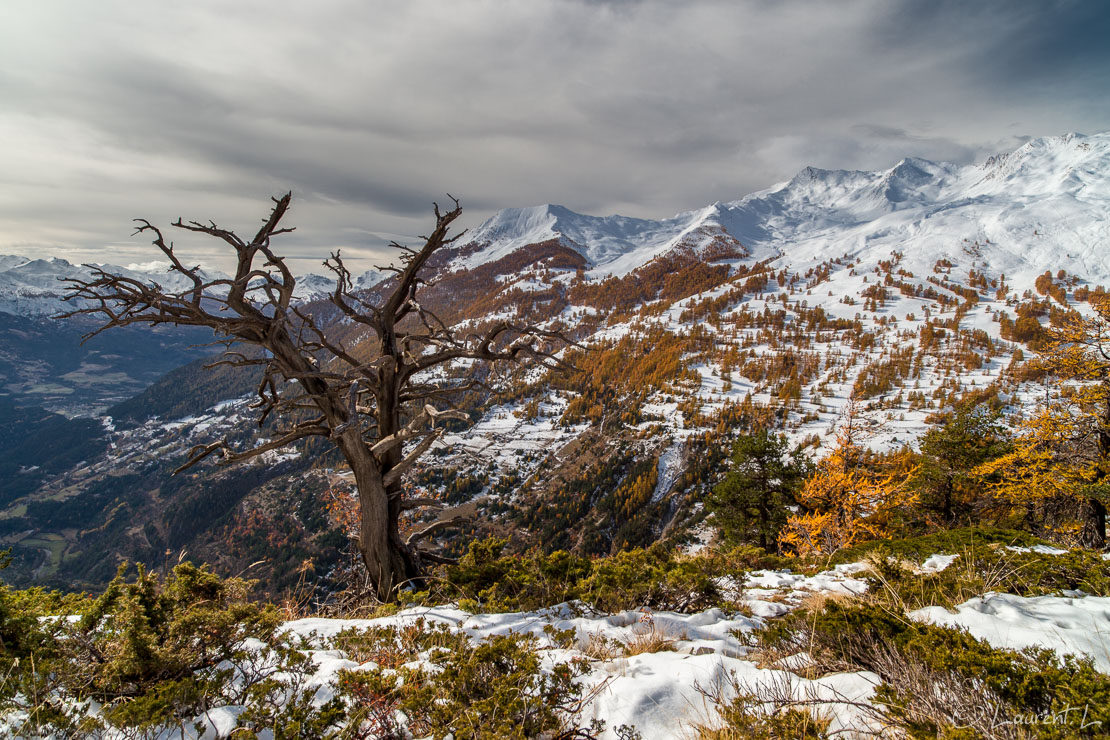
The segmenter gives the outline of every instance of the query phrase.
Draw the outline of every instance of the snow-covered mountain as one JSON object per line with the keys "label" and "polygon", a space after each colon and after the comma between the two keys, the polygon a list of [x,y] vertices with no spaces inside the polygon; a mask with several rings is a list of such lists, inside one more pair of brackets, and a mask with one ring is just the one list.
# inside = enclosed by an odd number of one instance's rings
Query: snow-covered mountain
{"label": "snow-covered mountain", "polygon": [[[65,278],[89,280],[93,277],[93,270],[86,265],[74,264],[60,258],[31,259],[9,255],[0,255],[0,312],[28,316],[49,316],[74,307],[63,301],[66,290]],[[155,283],[170,291],[185,290],[192,284],[185,276],[171,271],[168,263],[155,263],[121,266],[109,264],[98,265],[104,270],[147,283]],[[210,279],[226,278],[217,271],[201,269],[201,274]]]}
{"label": "snow-covered mountain", "polygon": [[335,285],[335,279],[315,274],[309,274],[297,278],[294,294],[295,299],[305,302],[325,298],[330,293],[334,291]]}
{"label": "snow-covered mountain", "polygon": [[456,265],[469,268],[501,258],[524,246],[556,240],[580,253],[590,263],[592,275],[626,274],[656,256],[677,246],[688,236],[703,237],[694,233],[700,228],[713,223],[713,216],[717,209],[716,205],[682,214],[660,221],[637,219],[618,216],[596,217],[579,214],[559,205],[545,205],[528,208],[516,208],[503,210],[482,224],[469,235],[468,247],[477,251],[462,258]]}
{"label": "snow-covered mountain", "polygon": [[939,260],[988,243],[996,246],[982,255],[986,266],[1008,275],[1029,274],[1058,269],[1100,280],[1110,277],[1110,252],[1103,247],[1110,229],[1110,133],[1087,136],[1076,134],[1032,140],[1014,152],[993,157],[979,165],[959,166],[909,157],[886,171],[868,172],[806,168],[791,180],[732,202],[715,204],[659,221],[582,215],[556,205],[503,210],[473,230],[458,265],[470,268],[505,256],[526,245],[556,240],[580,253],[589,262],[589,276],[624,275],[653,258],[683,245],[705,245],[717,236],[738,240],[755,259],[787,257],[794,267],[844,256],[868,260],[899,252],[920,272]]}
{"label": "snow-covered mountain", "polygon": [[[75,307],[64,300],[67,278],[91,279],[93,272],[87,265],[74,264],[62,258],[31,259],[13,255],[0,255],[0,313],[25,316],[48,317]],[[170,291],[187,290],[192,284],[182,275],[170,271],[168,263],[147,263],[149,264],[121,266],[108,264],[97,265],[108,272],[122,275],[147,283],[155,283]],[[335,289],[335,277],[312,274],[298,276],[294,294],[296,301],[307,302],[324,299]],[[370,270],[355,278],[356,289],[369,289],[387,277],[375,270]],[[214,270],[202,269],[202,274],[210,279],[228,278],[225,274]]]}

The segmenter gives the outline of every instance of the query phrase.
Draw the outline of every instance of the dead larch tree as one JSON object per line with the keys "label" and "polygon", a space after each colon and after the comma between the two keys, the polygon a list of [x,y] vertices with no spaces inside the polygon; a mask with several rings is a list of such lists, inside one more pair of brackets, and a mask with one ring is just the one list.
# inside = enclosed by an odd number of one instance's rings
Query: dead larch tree
{"label": "dead larch tree", "polygon": [[434,500],[402,496],[402,476],[430,448],[443,431],[436,423],[465,415],[449,408],[448,398],[478,386],[477,380],[433,381],[431,371],[461,360],[491,363],[531,360],[553,365],[557,362],[548,349],[565,340],[561,335],[536,327],[501,322],[478,334],[454,332],[418,301],[423,270],[434,253],[462,236],[449,237],[449,227],[462,214],[458,201],[445,213],[435,206],[435,227],[419,249],[392,243],[401,254],[397,265],[386,268],[395,272],[376,301],[354,291],[351,274],[336,251],[325,263],[338,281],[330,300],[348,321],[367,327],[376,346],[369,362],[354,355],[368,356],[328,336],[323,325],[294,301],[295,279],[284,259],[272,250],[271,239],[294,230],[280,225],[290,205],[291,192],[278,200],[260,229],[249,242],[213,223],[176,221],[172,227],[220,239],[234,250],[236,265],[233,277],[214,279],[183,263],[160,229],[141,218],[135,234],[149,233],[173,270],[188,279],[188,288],[177,292],[95,268],[91,280],[69,279],[67,298],[83,304],[64,315],[96,315],[105,321],[90,337],[112,327],[164,324],[211,327],[226,349],[219,363],[262,368],[255,407],[259,424],[274,416],[282,428],[273,439],[248,449],[232,449],[226,441],[193,448],[180,471],[212,455],[228,465],[313,437],[324,437],[339,449],[353,473],[358,491],[360,528],[357,543],[372,588],[380,599],[389,599],[406,583],[421,582],[426,561],[441,559],[416,547],[432,527],[403,538],[398,527],[403,511],[437,504]]}

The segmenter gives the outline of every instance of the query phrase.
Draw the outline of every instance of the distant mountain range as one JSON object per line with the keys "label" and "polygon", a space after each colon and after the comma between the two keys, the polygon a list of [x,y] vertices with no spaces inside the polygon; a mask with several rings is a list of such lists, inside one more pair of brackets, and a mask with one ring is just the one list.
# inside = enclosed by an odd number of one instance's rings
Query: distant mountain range
{"label": "distant mountain range", "polygon": [[[921,265],[989,243],[996,246],[983,254],[982,266],[1010,275],[1035,275],[1051,268],[1110,282],[1110,187],[1110,135],[1075,134],[1035,139],[1013,152],[996,156],[979,165],[959,166],[910,157],[885,171],[870,172],[805,168],[791,180],[731,202],[717,203],[658,221],[617,216],[590,217],[553,204],[502,210],[469,233],[445,270],[470,269],[493,262],[529,245],[557,242],[585,258],[587,279],[626,275],[655,258],[677,250],[703,250],[710,245],[729,244],[755,260],[782,259],[794,266],[844,256],[862,259],[886,258],[895,250]],[[61,277],[88,277],[88,269],[59,258],[36,260],[0,254],[0,312],[47,317],[63,309]],[[130,266],[103,265],[109,271],[174,289],[186,289],[186,281],[163,264]],[[298,278],[297,297],[306,302],[322,298],[335,287],[332,277],[310,274]],[[371,288],[386,276],[372,270],[356,278],[358,288]]]}
{"label": "distant mountain range", "polygon": [[[62,299],[66,293],[65,278],[90,279],[92,272],[88,265],[74,264],[61,258],[30,259],[13,255],[0,255],[0,312],[17,315],[49,317],[74,307]],[[97,266],[111,273],[121,275],[150,284],[157,284],[170,291],[186,290],[192,285],[187,278],[170,270],[168,263],[122,266],[102,263]],[[297,277],[296,298],[303,302],[316,300],[334,291],[335,278],[313,274]],[[382,279],[381,273],[372,270],[356,277],[356,285],[361,288],[371,287]],[[211,279],[227,279],[227,275],[215,270],[201,269],[201,275]]]}
{"label": "distant mountain range", "polygon": [[729,203],[717,203],[660,221],[583,215],[555,205],[503,210],[471,232],[458,265],[470,267],[502,257],[526,245],[556,240],[587,258],[589,276],[623,275],[670,250],[702,246],[719,237],[740,242],[754,259],[781,258],[793,266],[834,257],[885,258],[894,250],[922,263],[964,252],[967,244],[996,244],[983,258],[990,267],[1011,274],[1063,270],[1101,280],[1110,278],[1110,135],[1068,135],[1032,140],[1013,152],[996,156],[979,165],[958,166],[909,157],[885,171],[869,172],[806,168],[788,181]]}

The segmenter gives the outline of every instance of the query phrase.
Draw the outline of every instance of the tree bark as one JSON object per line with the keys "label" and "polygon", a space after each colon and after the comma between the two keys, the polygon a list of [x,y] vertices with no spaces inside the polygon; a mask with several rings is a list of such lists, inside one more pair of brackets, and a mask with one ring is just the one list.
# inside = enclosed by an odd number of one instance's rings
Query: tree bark
{"label": "tree bark", "polygon": [[[1087,532],[1085,533],[1090,541],[1089,546],[1098,549],[1103,549],[1106,545],[1106,505],[1101,499],[1091,497],[1087,502],[1088,514]],[[1105,477],[1105,465],[1110,458],[1110,400],[1107,400],[1098,432],[1099,472],[1097,482],[1101,482]]]}
{"label": "tree bark", "polygon": [[421,570],[416,556],[401,538],[399,530],[400,502],[399,496],[390,497],[383,480],[384,473],[379,462],[361,439],[357,429],[350,429],[339,439],[339,446],[353,473],[359,494],[359,529],[357,548],[365,566],[369,582],[379,600],[387,601],[394,597],[396,590],[410,583],[420,586]]}
{"label": "tree bark", "polygon": [[1102,501],[1096,498],[1089,498],[1087,502],[1087,520],[1084,533],[1084,544],[1094,549],[1103,549],[1106,545],[1106,506]]}

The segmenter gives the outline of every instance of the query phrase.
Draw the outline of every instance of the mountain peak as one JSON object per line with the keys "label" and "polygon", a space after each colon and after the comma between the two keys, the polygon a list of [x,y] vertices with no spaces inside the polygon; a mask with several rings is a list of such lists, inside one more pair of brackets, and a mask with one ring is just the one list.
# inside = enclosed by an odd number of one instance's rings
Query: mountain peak
{"label": "mountain peak", "polygon": [[1031,139],[1015,150],[989,157],[981,167],[988,177],[1007,177],[1024,171],[1034,176],[1042,174],[1044,170],[1057,171],[1077,166],[1100,166],[1105,168],[1110,160],[1110,133],[1095,134],[1090,136],[1074,132],[1056,136],[1039,137]]}
{"label": "mountain peak", "polygon": [[[718,233],[739,241],[750,254],[766,259],[809,245],[806,251],[829,258],[879,244],[887,252],[920,242],[934,251],[941,245],[957,244],[970,237],[973,242],[995,228],[1006,231],[991,237],[993,241],[1012,243],[1014,259],[1033,259],[1023,245],[1026,233],[1043,235],[1043,227],[1029,224],[1033,213],[1047,224],[1053,208],[1075,209],[1070,200],[1082,194],[1089,223],[1103,220],[1088,208],[1105,201],[1110,177],[1110,133],[1091,136],[1072,134],[1030,140],[1009,154],[994,156],[981,166],[962,166],[909,156],[887,169],[874,172],[806,167],[787,182],[730,203],[717,203],[656,221],[615,216],[580,215],[561,205],[549,204],[501,210],[471,233],[468,252],[456,265],[467,268],[494,261],[528,245],[556,240],[586,257],[590,276],[622,275],[681,244]],[[1077,256],[1090,250],[1068,249],[1063,241],[1052,249]],[[1053,205],[1048,199],[1063,197],[1067,203]],[[1006,223],[999,222],[999,213],[1007,213]],[[1046,249],[1042,238],[1035,249]]]}

